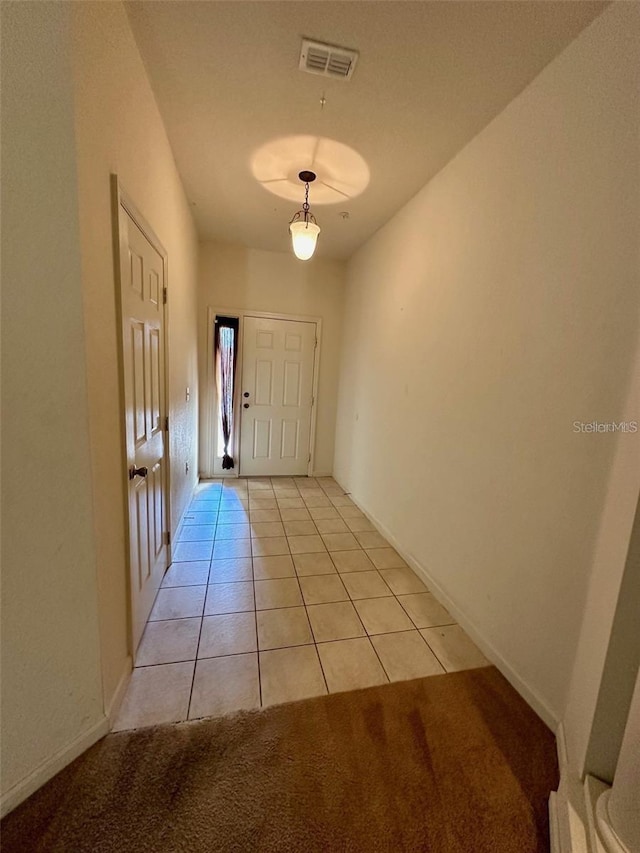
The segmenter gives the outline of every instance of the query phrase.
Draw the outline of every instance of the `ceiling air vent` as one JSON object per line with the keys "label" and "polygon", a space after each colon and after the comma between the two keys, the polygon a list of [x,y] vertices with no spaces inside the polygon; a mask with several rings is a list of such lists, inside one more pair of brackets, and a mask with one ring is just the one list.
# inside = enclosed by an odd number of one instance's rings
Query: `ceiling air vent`
{"label": "ceiling air vent", "polygon": [[314,41],[307,39],[303,39],[299,63],[299,69],[308,73],[349,80],[353,73],[358,57],[358,52],[354,50],[337,46]]}

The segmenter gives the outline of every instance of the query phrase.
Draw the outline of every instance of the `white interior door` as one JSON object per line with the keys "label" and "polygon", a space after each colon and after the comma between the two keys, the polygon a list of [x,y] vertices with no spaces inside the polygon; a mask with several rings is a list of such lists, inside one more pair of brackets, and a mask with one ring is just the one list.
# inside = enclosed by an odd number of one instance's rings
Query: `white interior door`
{"label": "white interior door", "polygon": [[241,392],[240,472],[244,476],[306,475],[308,470],[310,441],[314,364],[316,345],[316,323],[252,317],[245,317],[243,324],[243,362]]}
{"label": "white interior door", "polygon": [[166,489],[167,485],[167,457],[165,445],[165,378],[164,315],[165,259],[157,250],[124,207],[119,206],[119,215],[122,319],[128,497],[129,504],[130,566],[133,649],[135,653],[168,562]]}

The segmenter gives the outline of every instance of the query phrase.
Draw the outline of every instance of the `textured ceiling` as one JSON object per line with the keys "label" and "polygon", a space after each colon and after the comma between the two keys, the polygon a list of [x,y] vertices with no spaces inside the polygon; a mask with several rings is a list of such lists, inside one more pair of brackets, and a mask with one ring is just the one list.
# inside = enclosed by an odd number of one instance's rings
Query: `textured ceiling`
{"label": "textured ceiling", "polygon": [[[255,248],[288,251],[288,221],[300,204],[277,197],[260,184],[253,172],[259,150],[272,141],[295,135],[325,137],[350,146],[363,158],[369,171],[369,184],[357,197],[330,204],[314,204],[313,185],[309,201],[322,229],[317,254],[341,259],[350,256],[502,109],[609,4],[597,2],[509,2],[429,2],[332,0],[215,0],[211,2],[137,0],[126,4],[132,27],[150,78],[201,237],[242,243]],[[301,36],[358,49],[360,56],[351,82],[305,74],[298,69]]]}

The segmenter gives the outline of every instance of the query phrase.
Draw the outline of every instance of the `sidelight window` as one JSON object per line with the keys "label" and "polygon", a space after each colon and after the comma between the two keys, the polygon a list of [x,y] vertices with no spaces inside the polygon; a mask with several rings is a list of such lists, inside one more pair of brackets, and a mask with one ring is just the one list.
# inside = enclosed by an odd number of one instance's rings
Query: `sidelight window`
{"label": "sidelight window", "polygon": [[234,440],[234,404],[235,378],[238,344],[238,336],[239,322],[237,318],[217,316],[215,320],[214,350],[217,397],[217,415],[218,429],[217,456],[222,458],[222,469],[234,469],[234,461],[232,456]]}

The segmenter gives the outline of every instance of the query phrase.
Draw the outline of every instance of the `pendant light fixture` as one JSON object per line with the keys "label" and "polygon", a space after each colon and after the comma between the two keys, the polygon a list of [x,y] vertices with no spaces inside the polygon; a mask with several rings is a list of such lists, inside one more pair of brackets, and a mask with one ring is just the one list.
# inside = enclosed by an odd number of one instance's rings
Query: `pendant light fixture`
{"label": "pendant light fixture", "polygon": [[310,212],[308,199],[309,193],[309,186],[316,178],[316,174],[308,170],[302,170],[297,177],[305,184],[305,201],[301,210],[296,212],[289,224],[289,230],[291,234],[293,251],[297,258],[301,260],[309,260],[313,255],[316,247],[317,237],[321,230],[314,217]]}

